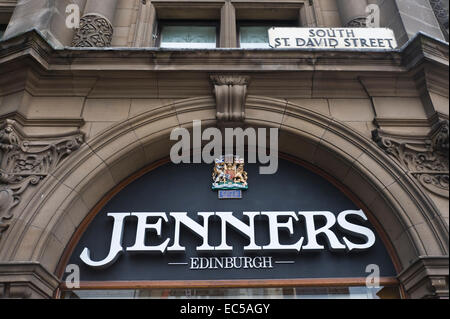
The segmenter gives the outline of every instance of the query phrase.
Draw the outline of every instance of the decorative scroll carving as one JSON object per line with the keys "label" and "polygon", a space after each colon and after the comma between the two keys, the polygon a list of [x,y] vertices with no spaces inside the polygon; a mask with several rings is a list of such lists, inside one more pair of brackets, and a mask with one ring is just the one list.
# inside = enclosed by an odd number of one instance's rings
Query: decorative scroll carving
{"label": "decorative scroll carving", "polygon": [[73,39],[72,44],[73,47],[107,47],[111,46],[112,39],[113,33],[113,27],[109,21],[104,17],[100,15],[93,14],[89,14],[84,16],[80,19],[80,26],[77,30]]}
{"label": "decorative scroll carving", "polygon": [[374,130],[372,133],[373,140],[387,153],[392,156],[413,176],[419,181],[421,185],[431,192],[438,195],[449,198],[449,121],[442,121],[437,130],[424,139],[410,139],[392,136],[380,130]]}
{"label": "decorative scroll carving", "polygon": [[345,25],[345,27],[352,28],[366,28],[367,26],[367,18],[365,17],[360,17],[352,20]]}
{"label": "decorative scroll carving", "polygon": [[12,209],[20,203],[21,196],[30,185],[36,185],[57,167],[60,162],[74,151],[80,147],[85,137],[81,134],[77,134],[70,136],[58,138],[51,138],[37,141],[33,140],[26,140],[17,123],[12,120],[6,120],[0,127],[0,237],[5,230],[9,227],[9,223],[13,216]]}
{"label": "decorative scroll carving", "polygon": [[246,76],[232,75],[214,75],[210,77],[215,89],[217,112],[216,116],[219,121],[243,121],[245,117],[245,103],[247,95],[247,87],[249,83],[250,77]]}

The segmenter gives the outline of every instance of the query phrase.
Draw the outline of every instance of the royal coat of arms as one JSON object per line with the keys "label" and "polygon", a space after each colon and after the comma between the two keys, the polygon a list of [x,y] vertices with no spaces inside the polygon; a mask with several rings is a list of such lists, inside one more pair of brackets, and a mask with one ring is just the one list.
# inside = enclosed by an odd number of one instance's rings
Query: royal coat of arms
{"label": "royal coat of arms", "polygon": [[214,169],[212,176],[213,180],[212,187],[213,190],[244,190],[248,189],[247,176],[247,172],[244,171],[244,160],[238,156],[223,156],[220,158],[215,160],[215,164]]}

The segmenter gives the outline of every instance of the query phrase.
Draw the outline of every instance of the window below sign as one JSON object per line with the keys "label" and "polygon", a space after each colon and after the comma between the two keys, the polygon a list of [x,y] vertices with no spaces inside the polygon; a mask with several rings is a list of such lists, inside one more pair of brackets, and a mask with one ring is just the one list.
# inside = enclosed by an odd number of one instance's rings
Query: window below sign
{"label": "window below sign", "polygon": [[134,289],[112,290],[85,290],[63,291],[61,297],[64,299],[114,299],[118,298],[123,299],[159,299],[163,298],[172,299],[201,299],[205,298],[236,299],[338,299],[396,299],[400,298],[399,292],[397,287],[391,287],[369,288],[360,286],[348,287],[298,287],[260,288],[246,288],[186,289]]}
{"label": "window below sign", "polygon": [[161,21],[160,25],[159,40],[159,46],[162,48],[198,49],[207,49],[216,48],[218,36],[217,37],[218,28],[216,24],[212,22],[207,22],[195,24],[191,23],[175,22],[166,23]]}
{"label": "window below sign", "polygon": [[268,30],[273,27],[285,27],[296,26],[296,21],[271,21],[273,22],[265,21],[261,22],[253,21],[242,21],[238,23],[238,39],[240,48],[249,49],[258,49],[256,48],[266,49],[270,48],[268,34]]}
{"label": "window below sign", "polygon": [[240,26],[239,39],[241,49],[242,48],[270,48],[269,44],[268,31],[270,27],[266,26]]}

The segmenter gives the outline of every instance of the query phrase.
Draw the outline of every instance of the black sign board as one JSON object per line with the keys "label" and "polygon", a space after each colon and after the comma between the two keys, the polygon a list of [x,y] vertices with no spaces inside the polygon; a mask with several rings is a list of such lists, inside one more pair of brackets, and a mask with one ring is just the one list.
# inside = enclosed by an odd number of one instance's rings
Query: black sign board
{"label": "black sign board", "polygon": [[[198,212],[232,212],[235,217],[247,224],[248,219],[242,212],[285,212],[326,211],[335,214],[350,210],[359,210],[352,201],[326,179],[295,163],[280,159],[278,172],[273,175],[259,175],[257,164],[246,164],[249,188],[244,191],[241,199],[219,199],[216,191],[211,190],[211,178],[212,166],[204,164],[166,164],[144,175],[127,186],[104,206],[88,227],[75,248],[69,262],[80,266],[81,281],[121,281],[272,279],[331,278],[367,277],[366,266],[374,264],[379,267],[381,276],[391,277],[396,275],[392,262],[379,236],[367,220],[353,216],[347,220],[370,229],[375,233],[375,242],[370,248],[362,250],[332,250],[324,234],[317,235],[317,242],[326,248],[321,250],[280,251],[263,249],[251,251],[244,251],[250,240],[232,227],[227,228],[227,244],[232,247],[232,251],[198,251],[197,247],[202,246],[202,238],[181,224],[178,239],[186,251],[170,251],[134,252],[125,250],[135,244],[138,219],[130,215],[124,222],[122,244],[124,250],[115,261],[106,267],[95,268],[87,265],[79,258],[83,250],[88,247],[92,261],[104,260],[110,250],[114,219],[107,213],[158,212],[167,214],[167,222],[161,219],[161,231],[159,237],[155,231],[147,231],[145,239],[146,245],[158,245],[170,238],[169,246],[174,242],[175,222],[170,212],[186,212],[191,219],[202,225],[203,221]],[[294,244],[304,237],[304,243],[308,242],[304,221],[300,214],[298,221],[292,220],[293,234],[286,228],[279,228],[279,243]],[[260,214],[255,219],[255,239],[262,247],[270,242],[269,220]],[[214,215],[209,218],[208,243],[212,246],[219,246],[221,242],[221,219]],[[343,244],[344,237],[356,243],[363,243],[364,239],[345,232],[336,224],[331,229]],[[317,220],[316,228],[324,227],[325,221]],[[279,222],[288,222],[289,218],[281,217]]]}

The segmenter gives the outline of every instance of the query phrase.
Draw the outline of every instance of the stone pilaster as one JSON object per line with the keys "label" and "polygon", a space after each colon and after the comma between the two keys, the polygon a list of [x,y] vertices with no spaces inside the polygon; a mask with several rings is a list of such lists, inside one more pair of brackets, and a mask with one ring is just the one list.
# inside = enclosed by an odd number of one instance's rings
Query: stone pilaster
{"label": "stone pilaster", "polygon": [[138,17],[136,22],[135,31],[136,29],[133,39],[133,46],[138,47],[153,47],[155,43],[156,37],[156,11],[154,5],[149,1],[142,1],[139,5],[138,13]]}
{"label": "stone pilaster", "polygon": [[237,48],[236,25],[236,15],[234,5],[228,0],[227,0],[221,10],[221,22],[220,43],[220,47],[225,48]]}
{"label": "stone pilaster", "polygon": [[114,29],[112,23],[117,4],[117,0],[106,0],[100,1],[88,0],[82,17],[80,20],[80,27],[77,29],[72,42],[72,46],[77,47],[107,47],[111,46]]}
{"label": "stone pilaster", "polygon": [[7,262],[5,263],[0,263],[0,298],[29,299],[49,299],[53,297],[55,291],[58,287],[60,282],[57,277],[52,274],[39,263],[35,262]]}
{"label": "stone pilaster", "polygon": [[437,257],[421,257],[408,268],[401,272],[398,277],[403,287],[409,298],[418,299],[438,299],[449,298],[449,271],[448,273],[449,261],[448,256],[441,256]]}
{"label": "stone pilaster", "polygon": [[338,7],[343,27],[366,27],[366,19],[367,15],[366,12],[366,8],[368,4],[366,0],[337,0]]}

